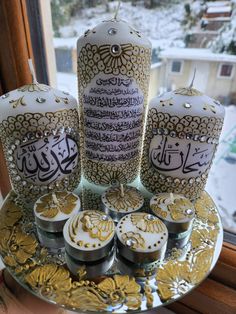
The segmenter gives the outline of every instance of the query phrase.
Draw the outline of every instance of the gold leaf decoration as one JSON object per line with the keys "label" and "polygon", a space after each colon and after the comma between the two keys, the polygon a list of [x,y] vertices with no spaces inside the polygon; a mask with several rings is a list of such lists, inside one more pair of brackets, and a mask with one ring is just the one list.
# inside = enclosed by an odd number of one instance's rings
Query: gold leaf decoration
{"label": "gold leaf decoration", "polygon": [[14,266],[18,264],[25,264],[34,254],[38,245],[36,239],[31,236],[26,234],[18,228],[16,229],[9,230],[9,229],[4,230],[0,230],[0,247],[1,251],[7,254],[7,258],[5,258],[5,262],[10,264],[8,265],[10,266]]}
{"label": "gold leaf decoration", "polygon": [[188,262],[184,261],[184,262],[175,261],[171,261],[167,262],[163,267],[158,269],[156,279],[158,284],[158,288],[159,294],[162,300],[166,300],[170,299],[174,297],[183,295],[191,288],[190,275],[190,266]]}
{"label": "gold leaf decoration", "polygon": [[151,215],[147,214],[140,215],[140,213],[136,214],[132,214],[131,219],[132,223],[139,229],[145,232],[149,232],[154,233],[164,232],[166,230],[165,226],[162,221],[157,218],[153,219],[155,220],[150,220],[149,217]]}
{"label": "gold leaf decoration", "polygon": [[0,229],[11,227],[12,227],[21,219],[23,215],[22,210],[19,206],[16,205],[14,201],[11,200],[7,200],[1,210],[0,215]]}
{"label": "gold leaf decoration", "polygon": [[199,96],[203,95],[203,93],[193,88],[189,88],[191,87],[187,88],[180,88],[174,91],[175,94],[179,94],[185,96]]}
{"label": "gold leaf decoration", "polygon": [[193,284],[197,284],[201,282],[209,270],[211,266],[212,261],[214,252],[213,248],[210,249],[201,251],[196,255],[192,270],[190,273],[190,279]]}
{"label": "gold leaf decoration", "polygon": [[28,91],[29,92],[34,92],[45,91],[45,92],[50,90],[51,88],[49,86],[42,84],[36,83],[31,84],[25,85],[20,88],[18,88],[18,91],[24,92]]}
{"label": "gold leaf decoration", "polygon": [[138,233],[135,233],[131,231],[123,234],[122,235],[122,239],[125,243],[129,240],[131,240],[132,245],[130,246],[134,249],[141,248],[145,248],[145,241],[143,237]]}
{"label": "gold leaf decoration", "polygon": [[153,297],[152,293],[152,289],[148,283],[149,282],[146,282],[144,288],[144,293],[146,297],[146,301],[147,305],[148,308],[152,308],[153,304],[154,297]]}
{"label": "gold leaf decoration", "polygon": [[131,208],[137,208],[141,206],[143,202],[143,199],[141,194],[136,192],[138,191],[135,189],[124,187],[124,196],[121,195],[121,190],[118,186],[117,188],[113,188],[107,192],[106,197],[109,203],[110,204],[118,211],[127,211]]}
{"label": "gold leaf decoration", "polygon": [[[42,197],[41,196],[40,202],[37,202],[35,208],[36,212],[41,214],[41,216],[48,218],[53,218],[57,216],[60,212],[65,214],[68,215],[72,212],[76,205],[78,199],[72,193],[68,192],[54,192],[56,193],[51,193],[48,194]],[[53,194],[56,196],[54,197],[53,198]]]}
{"label": "gold leaf decoration", "polygon": [[152,204],[150,207],[153,212],[158,216],[165,219],[167,216],[167,211],[162,210],[161,207],[160,207],[156,204]]}
{"label": "gold leaf decoration", "polygon": [[108,218],[104,220],[103,219],[104,213],[96,211],[89,211],[91,212],[86,212],[81,219],[82,224],[84,225],[82,227],[84,231],[89,232],[90,237],[99,239],[101,241],[105,241],[112,237],[112,236],[114,232],[114,224],[112,220]]}
{"label": "gold leaf decoration", "polygon": [[[170,214],[173,220],[178,221],[182,220],[193,215],[194,209],[193,204],[187,199],[182,198],[180,199],[175,199],[173,204],[169,204],[168,207]],[[190,214],[189,212],[188,214],[188,210],[191,210]]]}
{"label": "gold leaf decoration", "polygon": [[19,105],[24,106],[26,106],[26,103],[24,101],[24,96],[21,97],[15,100],[12,100],[8,103],[12,104],[14,109],[18,107]]}
{"label": "gold leaf decoration", "polygon": [[193,248],[202,248],[212,246],[214,246],[215,242],[217,238],[218,232],[216,229],[211,230],[203,229],[195,229],[197,230],[193,230],[190,238],[192,245]]}
{"label": "gold leaf decoration", "polygon": [[202,221],[211,225],[216,225],[219,221],[219,220],[215,206],[212,200],[207,193],[203,192],[200,198],[198,198],[195,204],[196,214],[198,218],[202,220]]}
{"label": "gold leaf decoration", "polygon": [[25,279],[26,283],[30,285],[33,290],[40,290],[40,291],[42,295],[48,295],[58,291],[69,291],[72,287],[72,282],[70,276],[70,272],[65,269],[56,265],[50,264],[46,264],[46,265],[38,267],[30,273],[26,275]]}
{"label": "gold leaf decoration", "polygon": [[122,276],[120,275],[115,275],[114,278],[107,278],[97,285],[99,289],[107,294],[112,305],[122,304],[126,304],[129,309],[138,309],[141,305],[141,296],[140,292],[141,288],[136,282],[134,278],[131,278],[127,275]]}

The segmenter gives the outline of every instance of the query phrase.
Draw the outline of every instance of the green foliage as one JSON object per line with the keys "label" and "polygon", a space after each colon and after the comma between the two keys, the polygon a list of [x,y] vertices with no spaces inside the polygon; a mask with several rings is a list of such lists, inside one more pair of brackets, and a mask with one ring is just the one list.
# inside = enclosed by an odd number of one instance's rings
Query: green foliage
{"label": "green foliage", "polygon": [[53,25],[54,33],[55,36],[60,37],[60,30],[59,32],[60,27],[65,25],[69,23],[72,17],[77,15],[79,13],[83,6],[83,1],[79,0],[51,0],[52,21]]}

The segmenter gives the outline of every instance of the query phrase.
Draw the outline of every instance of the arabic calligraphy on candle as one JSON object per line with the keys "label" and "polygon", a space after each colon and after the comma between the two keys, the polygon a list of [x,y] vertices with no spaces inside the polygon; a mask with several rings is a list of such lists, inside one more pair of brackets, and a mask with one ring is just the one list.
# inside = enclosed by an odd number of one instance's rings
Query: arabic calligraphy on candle
{"label": "arabic calligraphy on candle", "polygon": [[169,175],[177,175],[181,174],[182,177],[187,177],[195,175],[201,175],[209,166],[211,162],[214,152],[214,145],[212,145],[205,143],[194,142],[190,140],[185,140],[167,137],[168,136],[155,136],[152,140],[150,147],[149,158],[152,166],[160,172],[168,172]]}
{"label": "arabic calligraphy on candle", "polygon": [[84,92],[83,100],[84,106],[84,112],[85,152],[86,157],[92,160],[113,162],[120,161],[126,161],[136,157],[139,153],[142,134],[143,116],[143,104],[144,98],[142,93],[137,86],[133,79],[127,78],[116,77],[109,75],[104,75],[99,78],[95,78],[87,87]]}
{"label": "arabic calligraphy on candle", "polygon": [[62,135],[49,136],[42,139],[38,139],[22,144],[16,149],[15,156],[18,172],[24,176],[26,180],[38,185],[44,185],[49,184],[57,180],[59,180],[72,173],[76,167],[78,163],[79,151],[76,143],[68,134],[60,134]]}

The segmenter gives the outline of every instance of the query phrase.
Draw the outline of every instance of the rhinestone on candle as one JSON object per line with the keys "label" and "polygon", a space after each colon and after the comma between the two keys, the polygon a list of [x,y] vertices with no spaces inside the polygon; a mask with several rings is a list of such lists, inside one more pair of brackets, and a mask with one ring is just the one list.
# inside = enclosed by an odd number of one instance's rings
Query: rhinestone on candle
{"label": "rhinestone on candle", "polygon": [[43,103],[47,100],[46,99],[41,97],[37,97],[36,100],[38,103]]}
{"label": "rhinestone on candle", "polygon": [[117,29],[113,28],[110,28],[108,31],[109,36],[110,35],[113,35],[117,34]]}
{"label": "rhinestone on candle", "polygon": [[120,45],[114,44],[116,45],[112,45],[111,48],[111,53],[114,55],[119,55],[121,53],[121,49]]}
{"label": "rhinestone on candle", "polygon": [[136,242],[134,239],[129,239],[126,241],[126,245],[129,247],[131,247],[136,244],[137,240]]}
{"label": "rhinestone on candle", "polygon": [[169,135],[174,138],[175,136],[176,138],[176,132],[175,131],[171,131]]}
{"label": "rhinestone on candle", "polygon": [[184,108],[188,108],[187,109],[191,108],[191,104],[187,103],[185,103],[183,104]]}
{"label": "rhinestone on candle", "polygon": [[207,141],[206,140],[206,136],[202,136],[201,138],[200,136],[200,141],[203,142]]}

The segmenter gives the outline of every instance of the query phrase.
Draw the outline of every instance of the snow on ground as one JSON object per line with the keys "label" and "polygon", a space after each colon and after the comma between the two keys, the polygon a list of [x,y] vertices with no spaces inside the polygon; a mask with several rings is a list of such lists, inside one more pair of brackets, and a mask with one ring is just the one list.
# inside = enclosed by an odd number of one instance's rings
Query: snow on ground
{"label": "snow on ground", "polygon": [[[119,13],[119,18],[120,18],[130,23],[133,27],[142,32],[149,38],[152,43],[154,48],[166,49],[168,47],[184,47],[184,31],[181,24],[184,14],[184,4],[187,0],[183,0],[178,4],[173,4],[153,9],[152,10],[137,6],[137,7],[132,6],[130,2],[122,3]],[[63,38],[70,38],[69,44],[76,42],[77,38],[83,34],[88,29],[92,28],[102,21],[111,19],[113,17],[115,9],[118,3],[119,2],[115,1],[110,4],[111,12],[107,13],[103,4],[94,8],[85,9],[82,14],[75,19],[67,26],[61,27],[60,32]],[[56,44],[57,39],[55,39],[55,46]]]}

